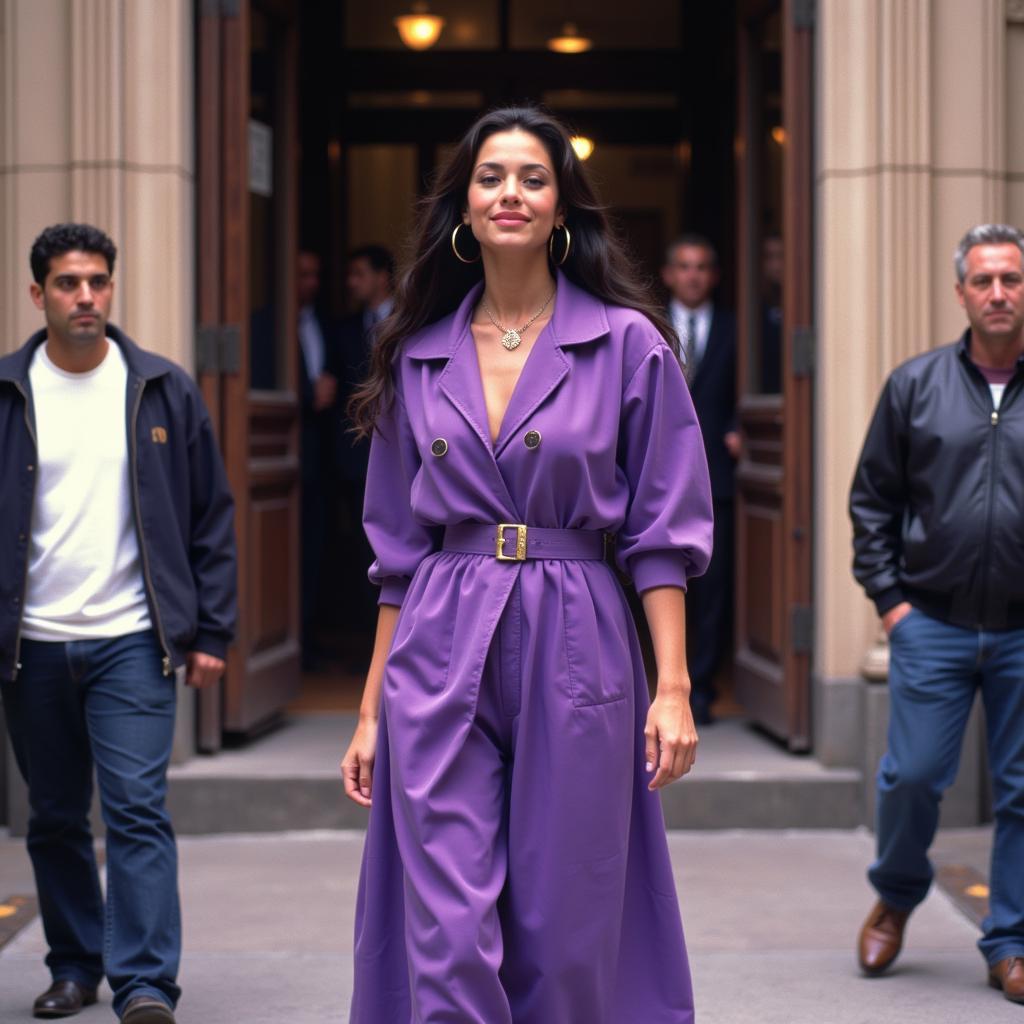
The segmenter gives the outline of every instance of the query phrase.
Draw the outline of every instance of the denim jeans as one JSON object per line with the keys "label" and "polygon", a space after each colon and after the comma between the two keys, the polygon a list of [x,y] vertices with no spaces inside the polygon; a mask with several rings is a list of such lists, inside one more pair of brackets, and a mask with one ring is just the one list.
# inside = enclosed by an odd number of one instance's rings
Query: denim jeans
{"label": "denim jeans", "polygon": [[[42,920],[49,950],[46,962],[55,980],[72,980],[93,989],[105,974],[114,992],[114,1009],[119,1015],[128,999],[145,993],[175,1007],[180,991],[176,984],[181,942],[175,837],[165,808],[166,776],[172,745],[175,715],[175,680],[162,675],[162,652],[152,631],[108,639],[60,643],[23,640],[19,678],[1,684],[6,720],[18,766],[29,787],[30,816],[27,844],[35,875]],[[89,820],[94,763],[106,831],[106,900],[101,892]]]}
{"label": "denim jeans", "polygon": [[955,780],[964,732],[976,692],[980,690],[984,708],[994,796],[995,832],[991,866],[990,909],[978,947],[990,965],[1010,955],[1024,956],[1024,630],[990,631],[955,627],[914,610],[894,627],[890,639],[890,716],[888,746],[878,771],[877,856],[868,877],[884,901],[897,908],[912,909],[924,899],[934,875],[927,854],[938,824],[940,796]]}

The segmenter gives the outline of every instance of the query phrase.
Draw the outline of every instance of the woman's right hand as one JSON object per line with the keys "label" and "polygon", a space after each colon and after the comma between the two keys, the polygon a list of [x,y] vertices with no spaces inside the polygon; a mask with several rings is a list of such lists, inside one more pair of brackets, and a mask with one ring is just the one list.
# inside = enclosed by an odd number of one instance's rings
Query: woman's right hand
{"label": "woman's right hand", "polygon": [[357,804],[367,808],[371,806],[373,767],[376,753],[378,729],[378,721],[361,715],[355,733],[341,764],[346,795]]}

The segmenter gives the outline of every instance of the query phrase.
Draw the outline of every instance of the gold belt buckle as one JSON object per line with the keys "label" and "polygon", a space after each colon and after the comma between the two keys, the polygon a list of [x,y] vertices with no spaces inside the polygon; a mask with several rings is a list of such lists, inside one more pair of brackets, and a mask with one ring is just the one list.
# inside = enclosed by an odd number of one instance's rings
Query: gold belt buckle
{"label": "gold belt buckle", "polygon": [[[527,526],[522,524],[513,524],[503,523],[497,525],[496,548],[496,559],[500,561],[525,561],[527,549]],[[515,555],[508,555],[504,554],[505,539],[505,532],[508,528],[517,530],[516,539]]]}

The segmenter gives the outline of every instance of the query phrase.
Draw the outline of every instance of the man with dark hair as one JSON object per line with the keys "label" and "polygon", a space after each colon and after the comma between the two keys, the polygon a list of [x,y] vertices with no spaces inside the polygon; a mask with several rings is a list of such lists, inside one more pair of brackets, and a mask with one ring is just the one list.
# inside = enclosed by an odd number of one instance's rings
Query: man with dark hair
{"label": "man with dark hair", "polygon": [[987,224],[969,230],[955,252],[956,292],[970,324],[959,340],[909,359],[890,374],[869,428],[851,490],[850,513],[854,528],[854,574],[876,607],[890,641],[888,742],[877,775],[877,857],[867,874],[879,897],[860,931],[858,952],[861,969],[870,976],[883,973],[898,958],[908,917],[929,891],[934,872],[927,856],[938,824],[940,798],[955,778],[963,736],[977,692],[984,703],[996,822],[991,864],[990,909],[978,946],[988,965],[988,982],[1012,1002],[1024,1002],[1024,506],[1024,235],[1012,226]]}
{"label": "man with dark hair", "polygon": [[731,312],[713,303],[713,293],[718,281],[717,253],[709,240],[699,235],[686,233],[669,246],[661,277],[670,294],[669,314],[680,340],[681,359],[703,436],[711,481],[714,515],[713,555],[706,574],[690,582],[686,599],[688,656],[692,687],[691,702],[696,724],[709,724],[714,720],[710,709],[716,697],[715,676],[731,644],[732,628],[734,545],[734,467],[740,444],[735,424],[736,400],[736,352],[735,321]]}
{"label": "man with dark hair", "polygon": [[[340,324],[338,360],[340,431],[336,448],[340,502],[340,527],[345,556],[342,567],[345,578],[342,590],[349,600],[344,617],[362,633],[373,632],[376,615],[376,588],[368,582],[365,566],[374,560],[362,526],[362,514],[369,450],[369,442],[353,440],[346,409],[353,392],[366,376],[374,334],[378,325],[393,309],[395,262],[390,251],[379,245],[365,245],[349,253],[346,284],[354,312]],[[354,668],[363,669],[366,665],[356,664]]]}
{"label": "man with dark hair", "polygon": [[[176,364],[139,348],[108,320],[113,294],[114,245],[102,231],[87,225],[64,224],[46,229],[33,244],[31,299],[44,315],[46,324],[18,351],[0,360],[0,674],[0,687],[14,754],[30,795],[28,847],[35,875],[53,985],[33,1004],[36,1018],[66,1018],[92,1002],[105,975],[114,993],[113,1008],[126,1024],[171,1024],[180,991],[176,983],[181,941],[175,839],[165,806],[166,778],[174,731],[177,668],[195,688],[213,684],[222,673],[235,622],[236,584],[233,505],[209,417],[194,382]],[[94,766],[106,830],[107,894],[101,892],[89,821]]]}

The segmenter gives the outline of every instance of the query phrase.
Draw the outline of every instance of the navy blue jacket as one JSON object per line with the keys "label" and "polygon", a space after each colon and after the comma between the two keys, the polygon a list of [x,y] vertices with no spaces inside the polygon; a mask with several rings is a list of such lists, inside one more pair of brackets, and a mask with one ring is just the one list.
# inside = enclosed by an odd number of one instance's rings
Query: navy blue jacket
{"label": "navy blue jacket", "polygon": [[713,312],[707,344],[690,387],[691,395],[705,444],[713,500],[733,500],[735,492],[735,460],[725,446],[723,439],[726,433],[736,430],[736,323],[732,313],[715,305]]}
{"label": "navy blue jacket", "polygon": [[[233,503],[211,422],[197,387],[184,370],[168,360],[143,350],[111,324],[106,333],[122,348],[128,368],[126,411],[132,504],[150,615],[163,650],[165,675],[184,663],[186,652],[199,651],[223,658],[234,634],[237,598]],[[37,456],[35,421],[29,375],[33,352],[47,337],[42,329],[17,351],[0,360],[0,679],[16,679],[23,607],[26,589]]]}

